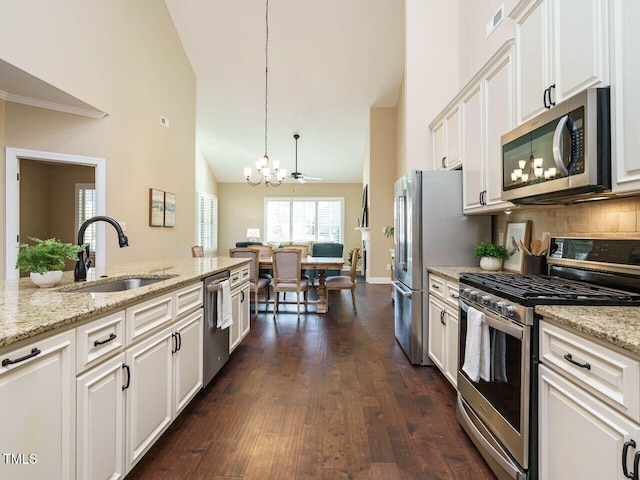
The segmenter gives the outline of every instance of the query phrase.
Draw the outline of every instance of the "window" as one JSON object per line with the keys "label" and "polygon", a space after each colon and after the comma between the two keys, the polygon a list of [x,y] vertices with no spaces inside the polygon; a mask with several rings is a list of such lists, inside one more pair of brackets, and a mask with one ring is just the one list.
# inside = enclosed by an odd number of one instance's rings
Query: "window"
{"label": "window", "polygon": [[205,252],[217,252],[218,246],[218,201],[217,196],[202,192],[197,192],[197,207],[196,230],[196,244],[203,246]]}
{"label": "window", "polygon": [[265,198],[265,229],[267,242],[309,241],[342,242],[344,207],[344,198]]}
{"label": "window", "polygon": [[[95,184],[81,183],[75,184],[76,224],[74,239],[77,234],[82,224],[89,218],[96,216],[96,197]],[[96,224],[92,223],[85,231],[84,238],[85,243],[89,243],[91,256],[95,254],[96,242]]]}

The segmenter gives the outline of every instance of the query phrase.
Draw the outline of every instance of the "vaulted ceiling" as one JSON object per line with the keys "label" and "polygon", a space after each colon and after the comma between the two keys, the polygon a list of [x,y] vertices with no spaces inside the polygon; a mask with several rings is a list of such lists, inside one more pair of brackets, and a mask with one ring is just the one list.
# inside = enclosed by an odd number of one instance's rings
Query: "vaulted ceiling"
{"label": "vaulted ceiling", "polygon": [[[270,0],[268,19],[269,36],[268,59],[268,154],[290,172],[294,170],[295,152],[294,133],[299,133],[298,150],[298,170],[309,176],[322,177],[323,182],[361,182],[370,107],[396,107],[404,70],[404,0]],[[255,162],[265,151],[265,0],[165,0],[197,78],[197,145],[213,169],[219,182],[243,182],[243,166],[255,167]]]}

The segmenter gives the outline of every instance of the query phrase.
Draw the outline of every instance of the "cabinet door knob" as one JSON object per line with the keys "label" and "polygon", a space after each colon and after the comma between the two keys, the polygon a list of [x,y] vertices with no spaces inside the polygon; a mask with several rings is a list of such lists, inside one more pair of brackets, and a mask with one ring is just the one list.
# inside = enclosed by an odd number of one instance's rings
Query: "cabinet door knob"
{"label": "cabinet door knob", "polygon": [[[628,451],[630,447],[635,449],[636,445],[635,441],[631,438],[629,441],[625,442],[622,451],[622,459],[621,457],[622,463],[623,475],[627,478],[633,479],[635,475],[635,471],[639,470],[636,465],[633,472],[629,473],[627,467],[627,459]],[[636,460],[638,457],[638,452],[636,452]]]}

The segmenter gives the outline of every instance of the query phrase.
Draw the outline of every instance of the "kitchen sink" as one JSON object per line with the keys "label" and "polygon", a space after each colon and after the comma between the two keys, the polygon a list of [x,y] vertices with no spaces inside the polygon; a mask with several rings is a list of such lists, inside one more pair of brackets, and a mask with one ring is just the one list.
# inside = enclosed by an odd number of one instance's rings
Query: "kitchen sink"
{"label": "kitchen sink", "polygon": [[72,293],[107,293],[125,291],[130,290],[149,285],[175,277],[177,275],[164,275],[162,276],[136,277],[128,278],[120,278],[102,281],[88,285],[63,289],[60,291]]}

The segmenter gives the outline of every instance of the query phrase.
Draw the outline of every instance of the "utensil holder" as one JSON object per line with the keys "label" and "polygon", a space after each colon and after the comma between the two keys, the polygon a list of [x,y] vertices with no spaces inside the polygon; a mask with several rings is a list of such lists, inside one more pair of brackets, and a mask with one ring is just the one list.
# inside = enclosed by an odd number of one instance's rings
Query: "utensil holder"
{"label": "utensil holder", "polygon": [[547,272],[546,257],[542,255],[524,255],[524,274],[539,275],[545,275]]}

